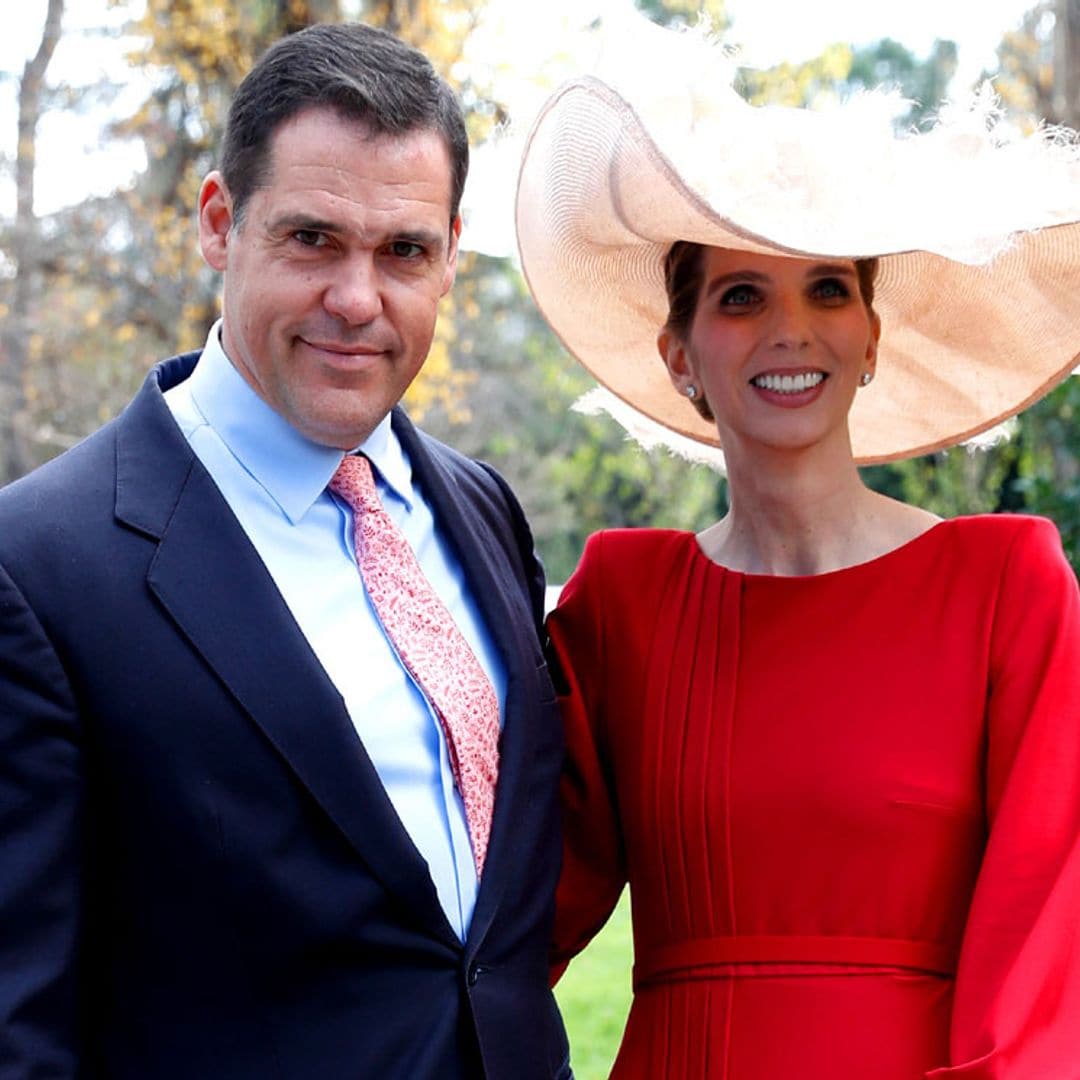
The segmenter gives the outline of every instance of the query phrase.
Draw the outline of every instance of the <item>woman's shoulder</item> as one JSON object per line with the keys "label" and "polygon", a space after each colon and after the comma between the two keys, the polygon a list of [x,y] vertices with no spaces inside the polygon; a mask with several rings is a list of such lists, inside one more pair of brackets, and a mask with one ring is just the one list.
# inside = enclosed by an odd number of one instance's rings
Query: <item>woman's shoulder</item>
{"label": "woman's shoulder", "polygon": [[1062,549],[1061,537],[1055,524],[1047,518],[1030,514],[1000,513],[970,515],[947,519],[943,523],[943,539],[965,548],[1004,552],[1015,550],[1051,551],[1060,553]]}
{"label": "woman's shoulder", "polygon": [[588,537],[580,561],[561,593],[559,606],[564,609],[570,601],[588,605],[594,602],[608,606],[617,603],[617,598],[626,594],[627,602],[640,603],[645,593],[647,581],[657,580],[658,572],[680,560],[692,557],[697,540],[693,533],[669,529],[637,528],[612,528],[597,532]]}
{"label": "woman's shoulder", "polygon": [[657,559],[677,557],[683,555],[696,544],[695,534],[682,530],[651,528],[611,528],[594,533],[587,539],[581,562],[582,566],[598,563],[624,565],[628,563],[632,564],[644,559],[652,566]]}
{"label": "woman's shoulder", "polygon": [[1011,579],[1025,581],[1034,587],[1075,582],[1075,576],[1064,552],[1061,536],[1055,524],[1045,517],[1023,514],[1002,513],[965,516],[948,519],[937,528],[945,554],[953,556],[947,563],[958,567],[972,580],[983,570],[998,580]]}

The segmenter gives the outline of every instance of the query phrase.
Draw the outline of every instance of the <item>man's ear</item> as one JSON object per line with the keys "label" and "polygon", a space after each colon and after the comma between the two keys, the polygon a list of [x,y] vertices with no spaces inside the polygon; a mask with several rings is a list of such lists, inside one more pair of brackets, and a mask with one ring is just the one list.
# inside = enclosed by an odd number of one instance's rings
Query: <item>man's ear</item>
{"label": "man's ear", "polygon": [[198,219],[200,248],[207,265],[222,273],[227,267],[227,245],[234,222],[232,198],[219,171],[213,171],[207,175],[201,186],[198,199]]}
{"label": "man's ear", "polygon": [[455,279],[458,258],[459,242],[462,226],[462,220],[460,214],[455,216],[451,225],[448,243],[448,252],[447,263],[441,289],[440,296],[445,296],[449,291]]}

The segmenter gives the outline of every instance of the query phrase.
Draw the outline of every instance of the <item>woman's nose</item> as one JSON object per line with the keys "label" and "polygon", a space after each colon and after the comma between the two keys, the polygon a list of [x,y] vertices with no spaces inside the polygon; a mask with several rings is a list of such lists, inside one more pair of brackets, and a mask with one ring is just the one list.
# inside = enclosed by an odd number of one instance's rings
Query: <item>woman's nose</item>
{"label": "woman's nose", "polygon": [[772,336],[776,345],[789,348],[799,348],[808,345],[811,336],[809,318],[809,313],[799,297],[778,301],[773,308]]}

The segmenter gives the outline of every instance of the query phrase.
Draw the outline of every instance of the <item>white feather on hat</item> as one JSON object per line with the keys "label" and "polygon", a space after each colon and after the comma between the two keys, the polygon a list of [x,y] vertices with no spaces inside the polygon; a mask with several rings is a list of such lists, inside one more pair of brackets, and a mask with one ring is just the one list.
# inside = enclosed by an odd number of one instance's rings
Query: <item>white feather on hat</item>
{"label": "white feather on hat", "polygon": [[876,378],[856,399],[850,418],[854,455],[864,464],[935,451],[989,430],[1045,394],[1080,362],[1080,156],[1076,136],[1059,128],[1021,135],[1002,121],[989,86],[966,104],[947,108],[927,133],[895,134],[896,99],[871,92],[822,110],[750,106],[731,88],[731,62],[690,35],[661,31],[671,46],[650,70],[574,79],[548,98],[527,140],[518,181],[516,220],[521,265],[539,308],[571,353],[625,405],[678,436],[718,448],[718,433],[674,390],[656,351],[656,334],[668,317],[662,262],[673,241],[684,240],[769,254],[833,258],[880,258],[874,303],[883,323]]}

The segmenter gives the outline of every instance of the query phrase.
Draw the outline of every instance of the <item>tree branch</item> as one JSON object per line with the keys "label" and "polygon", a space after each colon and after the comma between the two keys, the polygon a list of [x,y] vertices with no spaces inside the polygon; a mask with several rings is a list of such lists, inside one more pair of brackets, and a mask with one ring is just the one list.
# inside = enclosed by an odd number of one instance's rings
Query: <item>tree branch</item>
{"label": "tree branch", "polygon": [[34,214],[34,183],[37,128],[42,112],[42,97],[46,72],[60,37],[64,0],[49,0],[42,38],[34,56],[25,66],[19,88],[18,115],[18,139],[15,170],[16,186],[16,213],[11,246],[16,268],[11,312],[5,322],[0,359],[0,448],[0,479],[15,479],[30,468],[30,459],[21,430],[26,405],[24,384],[29,352],[29,322],[39,254],[37,220]]}

